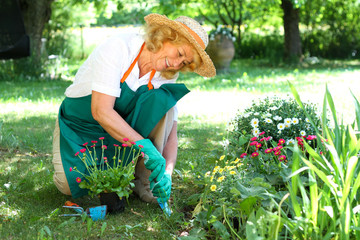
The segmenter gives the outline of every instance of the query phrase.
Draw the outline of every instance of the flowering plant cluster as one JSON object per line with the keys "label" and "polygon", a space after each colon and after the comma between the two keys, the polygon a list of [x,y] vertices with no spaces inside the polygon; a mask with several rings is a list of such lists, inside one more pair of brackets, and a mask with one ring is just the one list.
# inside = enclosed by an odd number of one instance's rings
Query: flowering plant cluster
{"label": "flowering plant cluster", "polygon": [[[97,195],[101,193],[108,193],[115,192],[120,198],[124,197],[128,198],[134,185],[131,181],[135,178],[134,175],[135,167],[138,157],[142,156],[141,147],[137,149],[134,148],[135,143],[134,142],[130,148],[127,144],[123,144],[120,146],[114,143],[114,154],[111,159],[105,156],[105,151],[108,147],[103,144],[104,137],[100,137],[101,156],[99,153],[100,159],[96,151],[96,147],[99,141],[95,140],[91,141],[91,144],[87,142],[82,145],[85,147],[74,155],[79,158],[86,167],[86,171],[84,174],[78,170],[76,166],[70,167],[69,171],[76,171],[83,177],[77,177],[76,180],[79,184],[79,188],[88,189],[91,196]],[[127,137],[123,141],[128,142]]]}
{"label": "flowering plant cluster", "polygon": [[236,40],[236,39],[233,35],[230,28],[226,26],[222,25],[220,25],[215,29],[217,30],[212,30],[209,34],[209,38],[210,40],[214,40],[216,35],[217,36],[220,35],[225,37],[233,41],[234,43]]}
{"label": "flowering plant cluster", "polygon": [[[253,101],[252,106],[240,113],[231,121],[229,131],[230,135],[229,144],[236,148],[237,148],[244,143],[240,141],[241,136],[250,134],[256,137],[258,137],[263,131],[266,136],[271,136],[274,141],[284,140],[286,145],[290,145],[296,143],[296,137],[306,137],[310,135],[315,135],[315,131],[310,122],[305,113],[293,99],[288,98],[270,97],[266,97],[266,98],[257,102]],[[309,103],[304,103],[305,109],[310,115],[317,127],[320,128],[320,119],[317,114],[317,108],[315,104]]]}

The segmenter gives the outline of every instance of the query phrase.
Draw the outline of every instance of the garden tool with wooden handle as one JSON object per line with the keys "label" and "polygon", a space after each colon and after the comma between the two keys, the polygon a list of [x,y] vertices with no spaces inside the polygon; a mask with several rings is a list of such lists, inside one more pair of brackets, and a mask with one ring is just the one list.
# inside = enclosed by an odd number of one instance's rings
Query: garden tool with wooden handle
{"label": "garden tool with wooden handle", "polygon": [[105,219],[105,218],[107,211],[107,207],[108,206],[104,205],[93,207],[87,208],[85,212],[84,209],[77,204],[70,201],[66,201],[64,206],[62,207],[72,209],[78,213],[76,214],[63,214],[59,216],[80,216],[84,213],[85,213],[94,221],[101,220]]}

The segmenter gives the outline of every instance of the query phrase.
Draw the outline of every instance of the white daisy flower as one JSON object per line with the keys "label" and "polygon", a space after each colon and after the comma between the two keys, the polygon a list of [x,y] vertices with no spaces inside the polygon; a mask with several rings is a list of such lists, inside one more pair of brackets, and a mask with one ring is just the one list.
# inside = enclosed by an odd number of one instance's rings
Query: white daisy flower
{"label": "white daisy flower", "polygon": [[276,116],[275,115],[274,120],[278,121],[282,120],[282,117],[278,116]]}
{"label": "white daisy flower", "polygon": [[247,112],[249,113],[245,113],[243,116],[246,118],[250,116],[251,114],[251,112]]}
{"label": "white daisy flower", "polygon": [[284,122],[285,128],[290,128],[291,125],[286,123],[285,124]]}
{"label": "white daisy flower", "polygon": [[286,141],[286,145],[293,145],[295,142],[295,140],[293,139],[289,139]]}
{"label": "white daisy flower", "polygon": [[266,113],[264,116],[268,118],[272,116],[272,114],[270,113]]}
{"label": "white daisy flower", "polygon": [[279,107],[273,106],[268,109],[272,110],[274,110],[272,111],[279,109],[277,108]]}
{"label": "white daisy flower", "polygon": [[310,122],[308,118],[305,118],[305,120],[307,123],[311,123]]}
{"label": "white daisy flower", "polygon": [[257,116],[260,114],[257,112],[255,112],[254,115]]}
{"label": "white daisy flower", "polygon": [[277,126],[277,127],[280,131],[284,129],[285,128],[285,124],[281,123],[280,122]]}
{"label": "white daisy flower", "polygon": [[292,123],[292,119],[290,118],[285,118],[284,121],[285,124],[291,124]]}
{"label": "white daisy flower", "polygon": [[259,137],[260,130],[258,128],[254,128],[252,131],[252,134],[257,137],[258,135]]}
{"label": "white daisy flower", "polygon": [[251,126],[253,127],[257,127],[259,123],[259,120],[257,118],[253,118],[251,121]]}
{"label": "white daisy flower", "polygon": [[267,123],[272,123],[273,122],[270,118],[266,118],[265,121]]}
{"label": "white daisy flower", "polygon": [[292,118],[292,124],[298,124],[299,123],[299,119],[297,118]]}
{"label": "white daisy flower", "polygon": [[306,136],[306,131],[302,130],[301,132],[300,130],[300,135],[302,136]]}
{"label": "white daisy flower", "polygon": [[280,130],[279,129],[278,134],[281,134],[283,132]]}

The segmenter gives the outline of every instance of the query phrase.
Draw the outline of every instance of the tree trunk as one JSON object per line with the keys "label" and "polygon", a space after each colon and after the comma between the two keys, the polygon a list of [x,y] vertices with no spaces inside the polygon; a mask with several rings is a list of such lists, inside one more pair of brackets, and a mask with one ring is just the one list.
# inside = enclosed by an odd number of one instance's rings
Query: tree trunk
{"label": "tree trunk", "polygon": [[299,28],[299,9],[295,8],[291,0],[282,0],[281,6],[283,10],[284,14],[283,16],[284,32],[285,37],[284,42],[284,58],[293,62],[299,62],[300,58],[302,54],[301,46],[301,42]]}
{"label": "tree trunk", "polygon": [[26,31],[30,38],[30,47],[32,51],[32,56],[38,61],[40,61],[41,55],[41,39],[45,24],[49,21],[51,14],[51,3],[55,0],[19,0],[21,10],[23,15],[24,23]]}

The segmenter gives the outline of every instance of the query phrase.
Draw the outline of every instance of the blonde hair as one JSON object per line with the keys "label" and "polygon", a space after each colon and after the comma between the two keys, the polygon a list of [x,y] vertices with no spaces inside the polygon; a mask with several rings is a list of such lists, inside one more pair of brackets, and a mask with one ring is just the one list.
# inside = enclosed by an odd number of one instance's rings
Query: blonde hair
{"label": "blonde hair", "polygon": [[[145,43],[148,50],[154,53],[158,52],[163,46],[163,43],[167,41],[174,45],[179,46],[186,44],[192,46],[188,40],[179,33],[173,29],[165,25],[155,24],[156,23],[149,25],[145,25]],[[201,58],[193,46],[192,50],[194,54],[194,59],[192,63],[184,66],[179,70],[169,70],[161,72],[161,76],[167,79],[173,78],[175,74],[179,71],[184,72],[189,72],[193,71],[198,67],[199,67],[201,63]]]}

